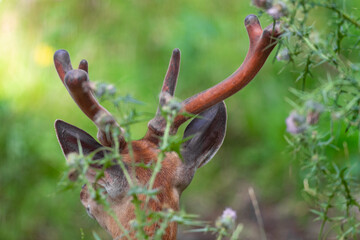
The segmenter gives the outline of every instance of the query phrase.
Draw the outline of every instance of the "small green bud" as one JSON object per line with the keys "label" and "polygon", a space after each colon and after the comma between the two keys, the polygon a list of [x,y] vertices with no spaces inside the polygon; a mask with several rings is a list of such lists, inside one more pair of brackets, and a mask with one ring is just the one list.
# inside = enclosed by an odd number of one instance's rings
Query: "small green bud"
{"label": "small green bud", "polygon": [[79,158],[79,154],[75,152],[72,152],[66,155],[66,162],[68,166],[73,166],[77,163]]}

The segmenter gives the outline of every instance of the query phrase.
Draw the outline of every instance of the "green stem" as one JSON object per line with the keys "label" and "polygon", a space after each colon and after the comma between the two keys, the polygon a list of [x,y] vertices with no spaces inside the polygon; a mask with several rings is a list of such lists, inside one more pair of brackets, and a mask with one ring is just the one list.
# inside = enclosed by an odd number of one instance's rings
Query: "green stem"
{"label": "green stem", "polygon": [[[121,161],[121,156],[119,150],[119,145],[118,136],[113,136],[113,139],[115,139],[115,144],[114,148],[115,152],[115,159],[119,159],[120,160],[116,162],[120,165],[120,166],[124,174],[126,179],[131,187],[132,185],[133,187],[133,183],[131,178],[122,160]],[[131,146],[131,142],[130,141],[129,146]],[[132,152],[131,150],[130,152]]]}
{"label": "green stem", "polygon": [[[162,161],[164,160],[165,156],[166,146],[167,148],[170,132],[170,128],[173,122],[175,114],[169,114],[167,117],[166,125],[165,129],[160,148],[160,152],[153,172],[149,181],[149,185],[148,190],[152,190],[154,185],[157,174],[160,172],[162,165]],[[147,206],[149,200],[149,196],[147,196],[145,206]]]}
{"label": "green stem", "polygon": [[360,28],[360,23],[355,20],[350,16],[342,11],[333,4],[332,5],[326,4],[321,4],[317,5],[319,6],[330,9],[331,10],[336,12],[337,13],[344,19],[358,28]]}
{"label": "green stem", "polygon": [[217,240],[221,240],[223,238],[224,234],[224,230],[222,227],[219,233],[217,238],[215,239]]}
{"label": "green stem", "polygon": [[328,212],[331,206],[331,202],[335,195],[335,192],[337,192],[337,188],[335,188],[335,189],[330,196],[327,202],[327,205],[326,205],[324,213],[324,217],[322,221],[320,230],[318,238],[318,240],[321,240],[322,238],[323,233],[325,225],[328,219],[327,214],[328,216]]}

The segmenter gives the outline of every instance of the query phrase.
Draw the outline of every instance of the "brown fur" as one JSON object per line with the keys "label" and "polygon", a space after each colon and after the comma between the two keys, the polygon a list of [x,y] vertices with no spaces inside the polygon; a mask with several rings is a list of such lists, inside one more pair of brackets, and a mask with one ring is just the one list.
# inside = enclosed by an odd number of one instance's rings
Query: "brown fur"
{"label": "brown fur", "polygon": [[[181,192],[176,188],[177,170],[182,163],[176,152],[166,153],[166,156],[162,163],[162,167],[155,180],[153,189],[160,189],[156,200],[150,200],[147,207],[154,211],[159,211],[167,209],[179,210],[179,200]],[[83,187],[80,196],[82,204],[89,209],[91,215],[98,221],[100,225],[110,233],[114,239],[123,234],[115,220],[104,210],[102,206],[96,203],[90,196],[87,187]],[[108,196],[108,200],[112,209],[115,213],[120,223],[128,230],[130,229],[130,237],[134,238],[135,232],[131,230],[130,222],[135,218],[134,210],[134,206],[131,202],[131,197],[126,194],[119,199],[113,199]],[[157,161],[159,152],[157,145],[147,140],[132,141],[132,146],[133,156],[136,163],[142,162],[146,164]],[[151,170],[140,167],[136,167],[135,172],[136,176],[132,176],[140,184],[144,185],[148,183],[152,174]],[[163,237],[164,240],[171,240],[176,239],[177,223],[170,223]],[[122,151],[122,161],[130,166],[132,161],[128,147]],[[145,229],[149,236],[153,234],[159,225],[155,224]],[[139,199],[145,203],[146,196],[140,194]],[[129,173],[133,171],[130,168]]]}

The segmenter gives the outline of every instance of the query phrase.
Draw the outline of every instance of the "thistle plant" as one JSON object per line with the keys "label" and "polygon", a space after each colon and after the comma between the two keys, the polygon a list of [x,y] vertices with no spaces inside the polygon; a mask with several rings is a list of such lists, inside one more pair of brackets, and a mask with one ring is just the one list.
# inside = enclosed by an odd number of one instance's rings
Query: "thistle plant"
{"label": "thistle plant", "polygon": [[[309,200],[313,208],[312,212],[321,224],[318,235],[318,239],[326,239],[330,236],[334,236],[338,239],[357,239],[360,235],[360,176],[359,172],[360,146],[360,50],[360,20],[354,13],[354,9],[347,1],[335,0],[287,0],[285,1],[253,1],[263,14],[267,14],[274,19],[280,19],[283,27],[283,34],[279,44],[276,59],[285,63],[284,67],[289,68],[296,73],[294,80],[299,87],[290,89],[293,97],[287,100],[293,109],[286,120],[287,133],[286,137],[292,157],[300,163],[301,169],[299,173],[303,181],[305,198]],[[320,27],[317,21],[321,23]]]}

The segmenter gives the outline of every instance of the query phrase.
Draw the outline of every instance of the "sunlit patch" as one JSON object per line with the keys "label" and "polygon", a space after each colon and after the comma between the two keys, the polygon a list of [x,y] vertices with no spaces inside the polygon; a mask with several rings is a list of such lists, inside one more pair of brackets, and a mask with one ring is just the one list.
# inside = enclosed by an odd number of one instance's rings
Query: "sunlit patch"
{"label": "sunlit patch", "polygon": [[[18,25],[18,16],[17,12],[11,11],[9,9],[9,11],[2,13],[0,24],[1,34],[2,32],[2,37],[4,37],[8,38],[16,32]],[[1,0],[0,0],[0,4],[1,2]]]}
{"label": "sunlit patch", "polygon": [[55,51],[55,49],[48,45],[44,43],[39,43],[41,44],[37,45],[34,51],[34,60],[36,64],[42,67],[46,67],[52,65],[53,60],[52,58]]}

